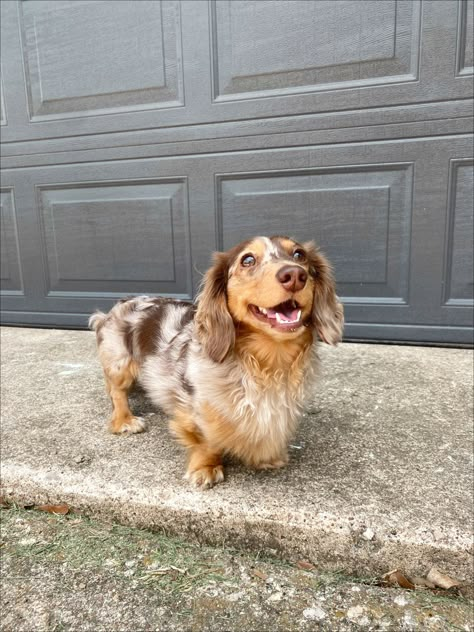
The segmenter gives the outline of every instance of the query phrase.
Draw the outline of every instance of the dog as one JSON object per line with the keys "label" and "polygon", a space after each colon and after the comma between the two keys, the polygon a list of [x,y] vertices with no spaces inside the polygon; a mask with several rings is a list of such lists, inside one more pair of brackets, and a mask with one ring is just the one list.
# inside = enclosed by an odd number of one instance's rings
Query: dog
{"label": "dog", "polygon": [[139,382],[153,402],[170,416],[170,430],[188,452],[187,479],[196,487],[206,489],[224,480],[223,455],[232,455],[255,469],[279,468],[288,463],[287,444],[294,432],[307,395],[311,392],[316,379],[318,338],[332,346],[341,340],[343,328],[343,308],[335,293],[335,283],[329,262],[311,242],[300,244],[287,236],[255,237],[224,252],[215,253],[212,267],[206,273],[195,304],[169,298],[139,296],[121,300],[106,314],[97,311],[88,322],[96,334],[99,355],[113,408],[109,429],[113,433],[137,433],[145,430],[145,421],[130,412],[127,394],[135,382]]}

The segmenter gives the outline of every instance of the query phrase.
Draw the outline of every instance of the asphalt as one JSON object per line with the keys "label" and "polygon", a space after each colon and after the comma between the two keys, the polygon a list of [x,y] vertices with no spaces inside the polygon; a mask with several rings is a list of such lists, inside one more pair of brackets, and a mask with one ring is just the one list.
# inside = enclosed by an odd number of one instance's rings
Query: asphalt
{"label": "asphalt", "polygon": [[336,348],[321,347],[321,379],[290,448],[290,466],[279,471],[253,472],[234,462],[227,465],[225,482],[209,491],[196,491],[183,479],[185,456],[168,434],[166,419],[139,394],[132,396],[132,410],[148,419],[149,432],[129,437],[112,436],[105,431],[110,409],[95,351],[94,336],[88,332],[3,327],[1,333],[1,473],[2,495],[17,504],[65,503],[84,514],[159,531],[195,541],[261,551],[291,559],[308,559],[318,568],[365,575],[397,569],[424,576],[433,565],[462,580],[470,579],[473,569],[473,359],[471,350],[387,345],[343,344]]}

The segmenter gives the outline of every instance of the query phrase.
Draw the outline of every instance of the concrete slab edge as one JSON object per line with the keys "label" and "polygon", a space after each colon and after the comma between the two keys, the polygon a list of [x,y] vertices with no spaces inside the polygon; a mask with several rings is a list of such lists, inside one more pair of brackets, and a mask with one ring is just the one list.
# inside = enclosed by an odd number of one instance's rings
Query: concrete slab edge
{"label": "concrete slab edge", "polygon": [[305,525],[259,517],[254,519],[247,514],[227,516],[221,511],[212,512],[207,504],[201,512],[194,507],[186,507],[166,500],[149,502],[144,498],[132,499],[118,492],[103,494],[73,482],[60,488],[54,480],[48,481],[48,472],[26,472],[23,467],[9,463],[2,465],[0,489],[3,498],[21,506],[48,503],[67,503],[78,513],[108,521],[112,520],[124,525],[153,530],[207,544],[267,553],[292,561],[309,560],[322,570],[337,571],[362,576],[377,576],[395,568],[400,568],[408,574],[424,575],[433,565],[461,580],[469,580],[474,574],[472,539],[468,533],[455,535],[452,542],[429,543],[416,536],[410,537],[405,533],[394,535],[384,532],[376,534],[373,540],[367,541],[357,532],[346,529],[338,522]]}

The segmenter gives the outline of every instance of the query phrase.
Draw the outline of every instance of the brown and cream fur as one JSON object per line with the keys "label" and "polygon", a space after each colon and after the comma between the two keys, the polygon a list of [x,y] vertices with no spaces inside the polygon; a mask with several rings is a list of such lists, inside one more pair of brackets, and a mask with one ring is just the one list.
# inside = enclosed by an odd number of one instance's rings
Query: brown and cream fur
{"label": "brown and cream fur", "polygon": [[[188,452],[187,478],[198,487],[210,487],[224,479],[222,457],[226,454],[234,455],[253,468],[276,468],[287,464],[287,443],[294,431],[306,397],[315,381],[317,364],[316,345],[318,338],[329,344],[336,344],[342,336],[343,310],[336,297],[334,280],[328,262],[312,243],[301,245],[286,237],[258,237],[242,243],[227,252],[214,254],[214,263],[205,276],[196,304],[164,298],[136,297],[120,301],[107,315],[99,312],[90,317],[90,325],[95,331],[107,389],[114,406],[109,428],[114,433],[135,433],[146,429],[143,419],[134,416],[129,408],[127,394],[135,381],[140,382],[153,402],[171,416],[170,429]],[[285,305],[294,300],[299,310],[297,325],[277,324],[273,317],[273,306]],[[270,318],[260,313],[260,308],[269,308]],[[256,318],[253,306],[257,306],[260,316]]]}

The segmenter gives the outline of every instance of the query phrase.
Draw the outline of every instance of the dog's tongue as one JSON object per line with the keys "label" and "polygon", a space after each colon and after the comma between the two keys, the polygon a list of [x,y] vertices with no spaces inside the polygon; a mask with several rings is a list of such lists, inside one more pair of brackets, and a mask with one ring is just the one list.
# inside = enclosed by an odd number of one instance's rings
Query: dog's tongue
{"label": "dog's tongue", "polygon": [[282,321],[287,321],[291,322],[296,320],[298,316],[298,309],[294,309],[290,304],[280,304],[276,310],[270,309],[267,310],[267,318],[276,318],[276,314],[278,313]]}

